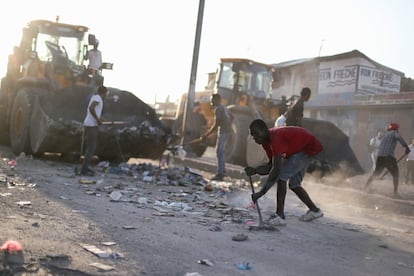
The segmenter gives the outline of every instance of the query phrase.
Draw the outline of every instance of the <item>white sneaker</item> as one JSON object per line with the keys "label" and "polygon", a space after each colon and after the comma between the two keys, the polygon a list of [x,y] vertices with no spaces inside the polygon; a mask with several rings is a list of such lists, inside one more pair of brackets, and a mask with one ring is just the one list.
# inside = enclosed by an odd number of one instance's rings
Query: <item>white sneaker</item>
{"label": "white sneaker", "polygon": [[298,218],[302,221],[304,221],[308,222],[318,218],[323,217],[323,212],[319,209],[317,212],[309,210],[303,215]]}
{"label": "white sneaker", "polygon": [[273,226],[286,226],[286,221],[280,217],[280,216],[276,214],[272,214],[265,222],[267,224]]}

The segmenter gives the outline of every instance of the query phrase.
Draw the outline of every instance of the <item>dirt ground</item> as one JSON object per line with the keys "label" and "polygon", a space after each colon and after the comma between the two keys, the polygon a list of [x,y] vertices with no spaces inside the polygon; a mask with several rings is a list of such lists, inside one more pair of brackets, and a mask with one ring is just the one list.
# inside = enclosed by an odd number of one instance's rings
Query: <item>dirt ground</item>
{"label": "dirt ground", "polygon": [[[402,199],[391,199],[392,189],[389,179],[374,182],[374,192],[369,194],[360,191],[368,175],[360,176],[344,181],[329,177],[321,181],[308,177],[303,185],[324,212],[325,217],[309,223],[299,221],[298,217],[307,210],[291,191],[286,199],[287,225],[275,231],[248,231],[249,225],[258,221],[257,211],[249,206],[251,193],[249,183],[242,179],[227,179],[223,182],[209,182],[202,177],[210,177],[211,173],[170,166],[169,170],[159,170],[148,160],[134,160],[130,166],[99,170],[96,176],[88,178],[75,176],[74,165],[55,158],[35,159],[23,156],[15,157],[7,147],[0,147],[0,224],[0,245],[13,239],[23,246],[22,254],[14,254],[4,262],[4,253],[0,253],[2,275],[205,275],[414,275],[414,185],[401,185]],[[266,218],[275,206],[275,192],[273,188],[259,203],[263,214]],[[232,240],[239,236],[247,238],[243,241]]]}

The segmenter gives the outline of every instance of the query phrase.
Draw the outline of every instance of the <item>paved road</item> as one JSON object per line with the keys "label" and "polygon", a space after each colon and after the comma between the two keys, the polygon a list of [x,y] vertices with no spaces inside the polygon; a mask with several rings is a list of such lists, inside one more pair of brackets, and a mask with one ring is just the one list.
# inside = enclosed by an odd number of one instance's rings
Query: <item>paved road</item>
{"label": "paved road", "polygon": [[[369,175],[369,174],[361,175],[346,179],[337,178],[336,176],[324,177],[321,181],[320,179],[310,178],[316,183],[331,187],[331,189],[337,189],[337,194],[348,194],[351,200],[358,202],[363,202],[367,207],[380,208],[385,208],[404,215],[414,216],[414,185],[408,184],[403,184],[401,180],[399,189],[402,199],[396,199],[392,198],[393,190],[391,174],[389,174],[382,180],[377,180],[372,183],[372,193],[364,193],[362,189]],[[217,163],[214,148],[209,147],[204,155],[200,158],[191,158],[187,157],[183,160],[175,158],[175,163],[184,165],[207,172],[212,175],[216,172],[216,167]],[[247,179],[244,173],[243,167],[227,163],[226,167],[228,176],[232,178]]]}

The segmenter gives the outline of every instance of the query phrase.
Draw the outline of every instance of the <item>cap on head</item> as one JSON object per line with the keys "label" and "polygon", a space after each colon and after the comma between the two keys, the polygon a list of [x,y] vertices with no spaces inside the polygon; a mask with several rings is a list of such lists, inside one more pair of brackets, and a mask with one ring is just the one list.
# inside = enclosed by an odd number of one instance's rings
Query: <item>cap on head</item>
{"label": "cap on head", "polygon": [[400,126],[398,123],[390,123],[387,129],[388,131],[393,130],[399,130]]}

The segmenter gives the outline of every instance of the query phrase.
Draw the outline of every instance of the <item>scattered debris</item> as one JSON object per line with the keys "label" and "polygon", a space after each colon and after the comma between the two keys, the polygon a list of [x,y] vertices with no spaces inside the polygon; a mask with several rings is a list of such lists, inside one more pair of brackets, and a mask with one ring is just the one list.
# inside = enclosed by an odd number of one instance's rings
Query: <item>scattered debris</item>
{"label": "scattered debris", "polygon": [[120,253],[106,250],[103,250],[94,245],[86,244],[80,244],[85,250],[92,253],[97,256],[101,258],[110,258],[117,259],[125,257],[121,254]]}
{"label": "scattered debris", "polygon": [[214,266],[214,263],[211,261],[207,259],[200,259],[196,261],[198,262],[196,263],[209,266]]}
{"label": "scattered debris", "polygon": [[94,267],[100,270],[101,271],[108,272],[106,271],[111,271],[115,270],[115,268],[111,266],[96,262],[90,264],[89,265]]}
{"label": "scattered debris", "polygon": [[252,267],[249,262],[241,262],[243,263],[238,263],[237,265],[237,269],[238,268],[241,270],[248,270],[252,269]]}
{"label": "scattered debris", "polygon": [[414,269],[414,265],[409,265],[405,263],[401,262],[398,262],[399,267],[400,266],[409,268]]}
{"label": "scattered debris", "polygon": [[95,180],[82,178],[80,180],[79,178],[79,183],[84,184],[95,184],[96,182]]}
{"label": "scattered debris", "polygon": [[235,235],[232,237],[233,242],[234,241],[244,241],[248,239],[248,236],[242,233]]}
{"label": "scattered debris", "polygon": [[66,261],[71,260],[71,257],[65,254],[61,254],[53,255],[47,254],[46,257],[52,260]]}
{"label": "scattered debris", "polygon": [[73,209],[72,212],[75,213],[88,213],[88,211],[81,210],[77,210]]}
{"label": "scattered debris", "polygon": [[219,226],[215,225],[217,226],[211,226],[213,227],[209,228],[210,231],[217,232],[222,231],[222,230]]}
{"label": "scattered debris", "polygon": [[121,192],[117,191],[114,191],[110,193],[109,197],[110,197],[112,201],[118,201],[120,200],[122,196]]}
{"label": "scattered debris", "polygon": [[1,246],[0,247],[0,251],[2,251],[6,252],[6,251],[10,253],[15,253],[20,252],[23,250],[23,246],[17,241],[13,240],[8,240]]}
{"label": "scattered debris", "polygon": [[128,230],[132,230],[136,229],[136,227],[129,225],[126,225],[122,226],[123,229]]}
{"label": "scattered debris", "polygon": [[32,202],[31,204],[31,201],[20,201],[15,203],[17,204],[17,205],[21,207],[30,206],[31,206]]}
{"label": "scattered debris", "polygon": [[112,246],[117,244],[114,242],[103,242],[100,244],[107,246]]}

